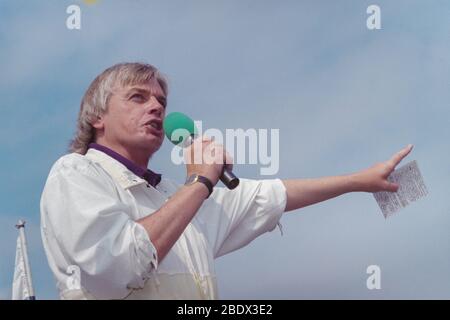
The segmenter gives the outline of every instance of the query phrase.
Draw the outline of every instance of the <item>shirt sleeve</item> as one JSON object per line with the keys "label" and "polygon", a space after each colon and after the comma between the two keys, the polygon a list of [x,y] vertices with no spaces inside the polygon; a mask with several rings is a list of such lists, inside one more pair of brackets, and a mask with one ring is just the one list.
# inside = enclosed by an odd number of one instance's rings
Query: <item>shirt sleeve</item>
{"label": "shirt sleeve", "polygon": [[63,168],[49,178],[44,189],[41,201],[41,210],[46,222],[46,228],[51,230],[52,238],[46,249],[54,252],[46,253],[60,258],[55,263],[57,268],[64,270],[69,265],[75,265],[79,267],[81,272],[80,276],[81,286],[98,299],[115,299],[125,297],[132,288],[142,288],[146,280],[157,266],[157,257],[156,250],[151,242],[145,229],[130,218],[131,206],[122,201],[115,186],[106,174],[92,164],[82,166],[68,166]]}
{"label": "shirt sleeve", "polygon": [[258,236],[275,228],[285,210],[287,198],[285,187],[281,180],[277,179],[267,180],[258,180],[240,179],[240,184],[235,190],[229,190],[225,188],[216,188],[207,204],[201,211],[199,218],[203,223],[206,232],[206,236],[213,249],[214,257],[216,258],[238,249],[246,245]]}

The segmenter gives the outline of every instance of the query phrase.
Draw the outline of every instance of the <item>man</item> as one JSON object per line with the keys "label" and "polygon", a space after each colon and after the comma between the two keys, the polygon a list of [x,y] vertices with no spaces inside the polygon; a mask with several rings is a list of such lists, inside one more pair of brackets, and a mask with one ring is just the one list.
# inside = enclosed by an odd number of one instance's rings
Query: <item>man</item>
{"label": "man", "polygon": [[187,150],[187,154],[200,151],[204,160],[215,149],[216,160],[186,164],[188,180],[184,185],[179,185],[147,169],[149,160],[163,142],[162,122],[165,116],[168,91],[167,83],[155,67],[147,64],[123,63],[108,68],[92,82],[81,102],[76,136],[71,145],[73,153],[63,156],[52,167],[42,195],[41,204],[41,228],[44,245],[50,266],[56,278],[61,299],[214,299],[218,297],[213,259],[244,246],[258,236],[275,228],[283,212],[297,209],[350,192],[396,191],[398,186],[389,182],[387,178],[397,164],[411,151],[412,146],[406,147],[387,161],[360,172],[348,175],[302,180],[243,180],[235,190],[215,187],[228,157],[223,147],[206,138],[197,139]]}

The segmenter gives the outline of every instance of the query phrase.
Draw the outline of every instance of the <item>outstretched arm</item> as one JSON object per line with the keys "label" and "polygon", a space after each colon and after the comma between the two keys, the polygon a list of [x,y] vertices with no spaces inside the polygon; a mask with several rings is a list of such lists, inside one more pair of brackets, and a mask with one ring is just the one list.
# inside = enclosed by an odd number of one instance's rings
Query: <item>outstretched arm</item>
{"label": "outstretched arm", "polygon": [[330,199],[349,192],[372,192],[385,191],[396,192],[399,186],[388,181],[387,178],[404,157],[408,155],[414,146],[409,145],[393,155],[389,160],[376,164],[369,168],[352,174],[311,179],[302,179],[282,180],[287,190],[287,203],[285,211],[290,211]]}

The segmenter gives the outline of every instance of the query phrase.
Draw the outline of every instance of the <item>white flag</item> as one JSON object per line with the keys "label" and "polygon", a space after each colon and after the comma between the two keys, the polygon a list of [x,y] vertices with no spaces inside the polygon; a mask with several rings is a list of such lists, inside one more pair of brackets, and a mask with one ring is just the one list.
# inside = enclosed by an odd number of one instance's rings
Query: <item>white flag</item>
{"label": "white flag", "polygon": [[15,267],[13,283],[12,288],[12,300],[25,300],[30,298],[29,287],[29,281],[26,270],[23,249],[21,245],[20,234],[17,240]]}

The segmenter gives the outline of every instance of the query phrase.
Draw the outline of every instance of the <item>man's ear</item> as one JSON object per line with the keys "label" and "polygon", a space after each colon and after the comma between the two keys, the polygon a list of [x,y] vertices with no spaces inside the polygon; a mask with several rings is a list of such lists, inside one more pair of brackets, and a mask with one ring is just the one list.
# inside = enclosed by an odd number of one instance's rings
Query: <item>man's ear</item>
{"label": "man's ear", "polygon": [[92,123],[92,125],[95,129],[100,130],[104,129],[104,124],[103,117],[101,116],[97,116],[95,120]]}

